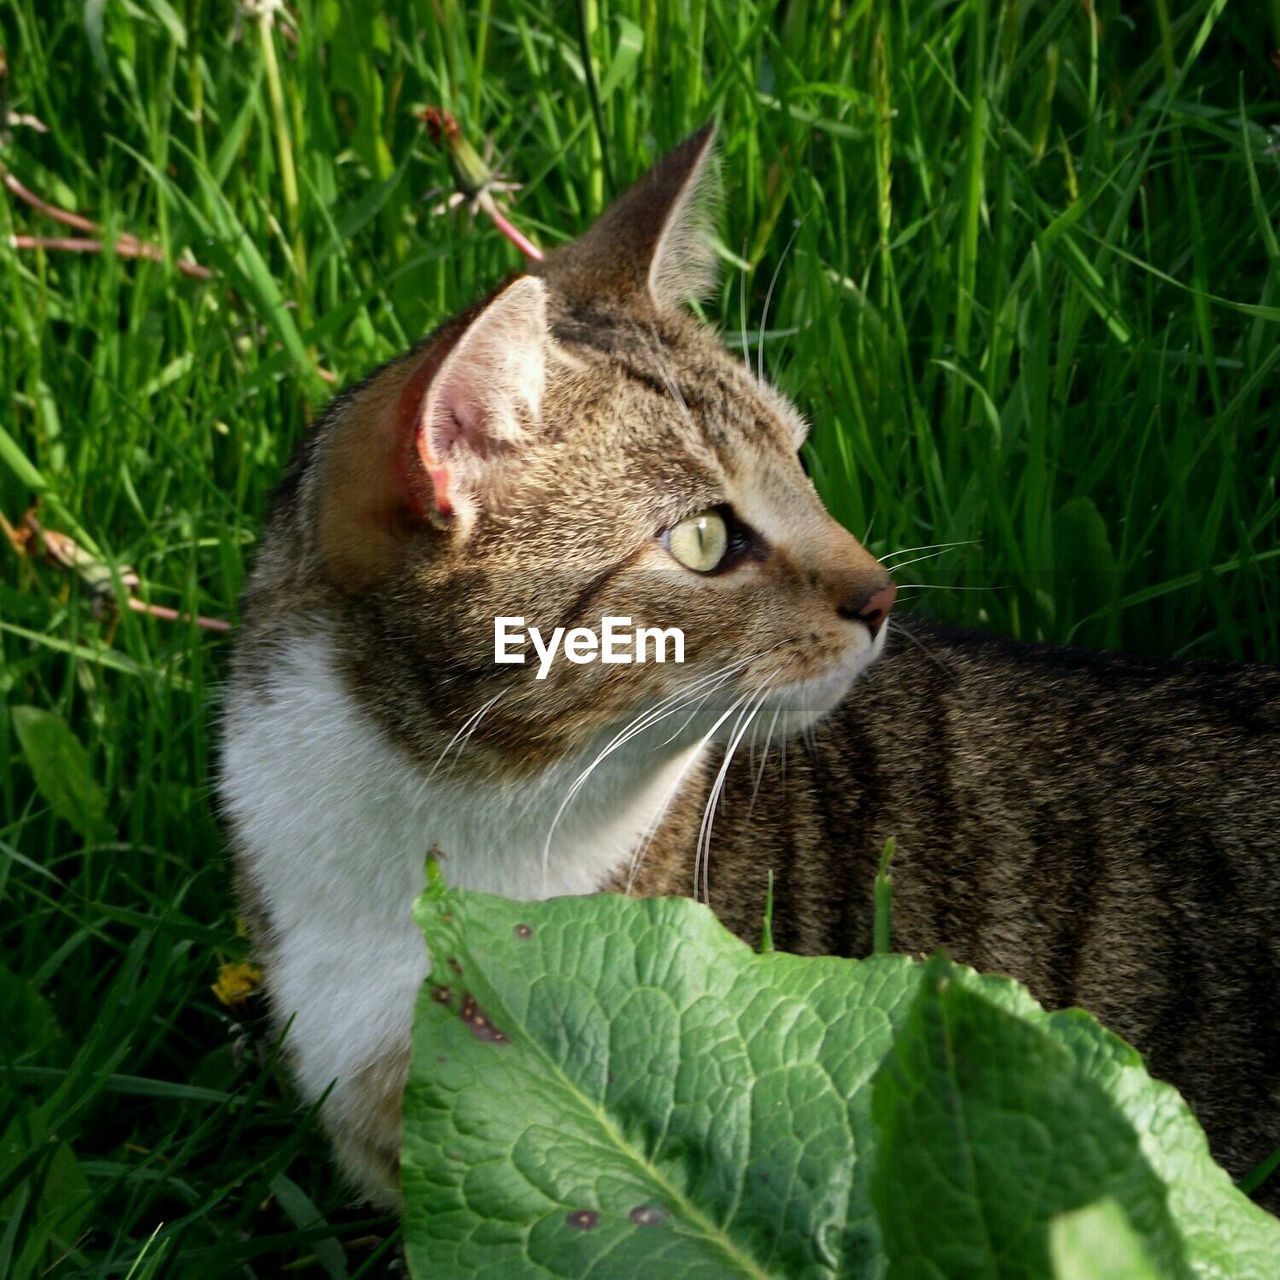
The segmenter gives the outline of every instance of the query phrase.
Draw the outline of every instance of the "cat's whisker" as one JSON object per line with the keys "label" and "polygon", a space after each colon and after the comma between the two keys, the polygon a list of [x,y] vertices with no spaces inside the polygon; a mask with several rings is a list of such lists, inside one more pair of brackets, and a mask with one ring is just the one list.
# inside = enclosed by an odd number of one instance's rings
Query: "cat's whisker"
{"label": "cat's whisker", "polygon": [[770,281],[762,311],[762,316],[759,330],[757,352],[757,380],[762,383],[765,381],[764,364],[765,334],[769,312],[775,288],[783,266],[795,242],[802,224],[803,219],[797,219],[796,224],[780,256]]}
{"label": "cat's whisker", "polygon": [[503,689],[487,701],[477,710],[471,713],[449,741],[424,779],[423,786],[430,782],[456,744],[462,739],[462,744],[459,748],[459,757],[465,748],[466,743],[486,713],[503,697],[511,690]]}
{"label": "cat's whisker", "polygon": [[[696,715],[701,702],[699,703],[675,731],[666,739],[658,745],[659,747],[667,745],[681,734]],[[767,656],[785,646],[786,641],[782,641],[757,654],[753,660]]]}
{"label": "cat's whisker", "polygon": [[627,742],[652,725],[681,710],[694,690],[703,690],[697,701],[702,702],[757,656],[750,656],[690,683],[636,717],[615,736],[575,780],[553,817],[544,840],[542,857],[544,882],[547,876],[552,838],[565,811],[603,761]]}
{"label": "cat's whisker", "polygon": [[803,696],[804,710],[804,721],[801,733],[802,738],[811,756],[816,755],[815,719],[813,712],[811,692],[806,691]]}
{"label": "cat's whisker", "polygon": [[760,727],[759,723],[753,721],[751,728],[751,735],[748,742],[749,758],[749,770],[753,775],[755,770],[756,750],[756,743]]}
{"label": "cat's whisker", "polygon": [[[610,755],[646,729],[677,713],[692,703],[690,713],[674,733],[660,743],[655,749],[668,744],[676,738],[698,713],[704,703],[733,676],[751,663],[781,647],[784,641],[768,649],[749,655],[684,685],[652,707],[640,713],[624,726],[576,779],[554,815],[544,842],[542,860],[544,882],[548,873],[551,840],[565,811],[599,765]],[[713,734],[723,718],[711,729]]]}
{"label": "cat's whisker", "polygon": [[766,735],[764,752],[758,769],[755,773],[751,799],[747,814],[749,818],[753,810],[765,770],[773,736],[782,708],[780,703],[775,709]]}
{"label": "cat's whisker", "polygon": [[690,706],[689,713],[676,729],[652,749],[659,750],[677,739],[697,716],[708,699],[723,686],[726,681],[721,680],[704,691],[690,703],[686,702],[677,707],[672,708],[652,722],[656,723],[677,713],[686,706]]}
{"label": "cat's whisker", "polygon": [[656,749],[666,746],[678,738],[684,731],[697,715],[707,699],[714,690],[709,691],[695,702],[688,715],[670,735],[657,745]]}
{"label": "cat's whisker", "polygon": [[705,807],[695,858],[694,895],[697,899],[697,880],[699,863],[702,868],[703,900],[709,904],[709,871],[710,843],[715,814],[724,788],[730,765],[747,727],[751,725],[770,691],[768,687],[760,691],[754,702],[740,713]]}
{"label": "cat's whisker", "polygon": [[[708,814],[712,811],[732,753],[731,748],[727,744],[724,758],[711,787],[704,808],[700,826],[698,840],[695,846],[692,895],[696,901],[699,897],[699,883],[701,872],[704,842],[707,831]],[[744,694],[734,701],[716,721],[710,732],[714,734],[726,720],[747,703],[752,694]],[[739,718],[730,734],[731,743],[737,740],[734,737],[742,718],[743,713],[739,713]]]}
{"label": "cat's whisker", "polygon": [[933,583],[927,584],[918,584],[907,583],[899,585],[900,589],[917,589],[963,591],[996,591],[1008,589],[1007,586],[1000,585],[968,587]]}
{"label": "cat's whisker", "polygon": [[765,701],[769,691],[767,687],[757,693],[748,694],[737,700],[721,718],[716,727],[742,704],[747,703],[735,723],[722,763],[714,781],[705,806],[695,854],[694,897],[698,897],[699,867],[702,880],[702,898],[709,906],[709,866],[710,844],[715,815],[733,757],[744,733]]}
{"label": "cat's whisker", "polygon": [[660,830],[672,800],[685,781],[691,769],[700,761],[702,752],[714,731],[710,731],[700,740],[668,790],[631,857],[625,891],[628,896],[632,893],[645,854]]}
{"label": "cat's whisker", "polygon": [[967,701],[968,694],[959,678],[958,673],[937,656],[904,625],[900,618],[893,618],[890,623],[893,633],[902,635],[939,669],[950,678],[955,681],[958,688]]}
{"label": "cat's whisker", "polygon": [[461,760],[472,737],[475,733],[483,720],[494,708],[508,690],[504,691],[483,706],[479,714],[470,725],[456,748],[449,766],[450,773]]}
{"label": "cat's whisker", "polygon": [[751,655],[686,683],[646,710],[641,712],[616,735],[614,742],[621,738],[642,719],[647,718],[675,703],[681,703],[692,693],[709,685],[717,686],[747,665],[759,655]]}
{"label": "cat's whisker", "polygon": [[897,571],[909,565],[938,557],[944,553],[948,548],[941,548],[899,563],[887,564],[883,558],[881,562],[887,568]]}
{"label": "cat's whisker", "polygon": [[[565,811],[605,759],[651,725],[657,723],[680,710],[686,704],[682,703],[659,714],[651,712],[633,721],[626,732],[617,736],[595,757],[590,765],[577,776],[549,824],[542,851],[542,866],[544,882],[548,874],[551,843]],[[698,707],[721,686],[717,683],[694,700]]]}
{"label": "cat's whisker", "polygon": [[646,729],[682,709],[692,697],[697,706],[719,687],[722,681],[715,683],[701,695],[694,697],[694,691],[709,678],[705,677],[652,707],[641,712],[625,725],[594,758],[591,764],[576,777],[554,817],[547,834],[544,859],[561,815],[589,779],[594,770],[610,755]]}
{"label": "cat's whisker", "polygon": [[679,386],[670,372],[662,353],[660,340],[656,332],[651,329],[650,337],[653,343],[653,352],[660,375],[670,394],[679,407],[686,422],[696,429],[697,425]]}
{"label": "cat's whisker", "polygon": [[939,544],[924,544],[917,546],[897,549],[886,553],[880,559],[881,563],[887,566],[889,561],[899,556],[921,551],[938,551],[965,546],[981,545],[981,539],[957,541]]}
{"label": "cat's whisker", "polygon": [[[685,699],[699,689],[707,690],[698,701],[700,702],[733,675],[740,671],[759,655],[749,657],[744,658],[685,684],[679,689],[659,702],[644,715],[648,715],[668,707],[676,702],[686,706]],[[672,739],[668,738],[658,745],[667,745]],[[626,728],[635,724],[635,719]],[[619,735],[628,731],[624,729]]]}

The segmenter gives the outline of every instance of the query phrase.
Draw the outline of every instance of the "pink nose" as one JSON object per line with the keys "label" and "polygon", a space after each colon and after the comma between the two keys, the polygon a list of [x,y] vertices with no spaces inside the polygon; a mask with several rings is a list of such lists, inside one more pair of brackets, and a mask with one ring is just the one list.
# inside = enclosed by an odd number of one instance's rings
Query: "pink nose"
{"label": "pink nose", "polygon": [[866,625],[873,637],[880,631],[888,617],[897,595],[898,588],[895,582],[891,582],[855,603],[852,610],[852,616]]}

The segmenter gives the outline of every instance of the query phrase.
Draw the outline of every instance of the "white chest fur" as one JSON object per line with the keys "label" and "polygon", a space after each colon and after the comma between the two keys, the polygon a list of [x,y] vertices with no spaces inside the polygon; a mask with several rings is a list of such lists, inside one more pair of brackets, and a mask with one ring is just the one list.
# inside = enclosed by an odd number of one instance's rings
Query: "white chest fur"
{"label": "white chest fur", "polygon": [[441,867],[450,884],[527,899],[592,892],[631,855],[660,816],[698,748],[663,757],[617,754],[608,758],[560,817],[548,848],[546,838],[568,789],[592,757],[562,763],[540,779],[508,788],[460,783],[442,767],[430,781],[349,697],[337,671],[330,640],[314,633],[287,647],[273,673],[269,697],[238,693],[228,707],[220,791],[246,854],[246,867],[272,921],[274,944],[270,982],[276,1013],[292,1020],[289,1037],[299,1083],[309,1099],[409,1035],[416,992],[428,968],[424,943],[411,917],[412,902],[423,886],[426,853],[436,843],[445,854]]}

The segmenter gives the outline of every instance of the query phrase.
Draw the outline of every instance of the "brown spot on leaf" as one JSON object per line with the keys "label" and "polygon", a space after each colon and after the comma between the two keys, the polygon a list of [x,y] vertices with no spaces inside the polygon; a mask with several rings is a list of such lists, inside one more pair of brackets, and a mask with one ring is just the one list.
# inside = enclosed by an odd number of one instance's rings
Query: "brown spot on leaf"
{"label": "brown spot on leaf", "polygon": [[656,1206],[646,1205],[636,1206],[628,1215],[633,1224],[643,1227],[650,1227],[660,1225],[666,1218],[665,1212]]}
{"label": "brown spot on leaf", "polygon": [[447,962],[448,966],[458,975],[462,975],[462,967],[459,961],[454,957],[448,957]]}
{"label": "brown spot on leaf", "polygon": [[438,1003],[447,1005],[451,1003],[452,997],[452,988],[446,985],[437,985],[432,987],[432,999]]}
{"label": "brown spot on leaf", "polygon": [[584,1209],[572,1212],[566,1215],[566,1224],[583,1231],[591,1230],[598,1224],[599,1216],[597,1211]]}
{"label": "brown spot on leaf", "polygon": [[533,930],[528,924],[522,923],[517,923],[514,928],[514,932],[516,937],[522,940],[527,940],[532,936]]}
{"label": "brown spot on leaf", "polygon": [[506,1043],[508,1037],[493,1025],[480,1009],[472,993],[466,993],[463,998],[460,1010],[460,1016],[478,1038],[493,1043]]}

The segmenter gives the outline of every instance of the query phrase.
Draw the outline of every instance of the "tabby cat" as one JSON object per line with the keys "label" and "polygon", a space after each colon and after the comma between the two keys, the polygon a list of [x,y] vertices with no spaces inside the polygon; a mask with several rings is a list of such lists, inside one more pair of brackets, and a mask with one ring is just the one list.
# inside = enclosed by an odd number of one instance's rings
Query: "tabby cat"
{"label": "tabby cat", "polygon": [[[859,956],[871,950],[871,877],[887,837],[896,838],[894,947],[913,953],[946,946],[959,961],[1021,978],[1046,1005],[1083,1004],[1138,1047],[1194,1103],[1219,1158],[1237,1174],[1280,1145],[1280,670],[1153,661],[1012,643],[915,619],[889,624],[895,589],[883,567],[825,511],[796,457],[807,427],[795,409],[723,348],[683,305],[713,280],[706,227],[712,133],[704,129],[645,175],[579,240],[518,275],[336,400],[302,445],[276,496],[246,596],[229,691],[220,781],[245,906],[301,1094],[318,1100],[342,1169],[375,1202],[396,1204],[400,1101],[414,1002],[428,959],[409,912],[433,845],[451,883],[523,899],[606,890],[700,896],[743,938],[757,938],[768,873],[775,874],[774,936],[780,949]],[[493,620],[517,616],[549,633],[614,617],[684,632],[685,662],[497,664]]]}

